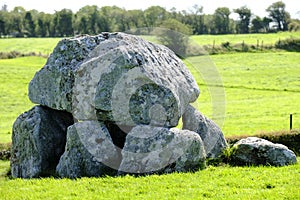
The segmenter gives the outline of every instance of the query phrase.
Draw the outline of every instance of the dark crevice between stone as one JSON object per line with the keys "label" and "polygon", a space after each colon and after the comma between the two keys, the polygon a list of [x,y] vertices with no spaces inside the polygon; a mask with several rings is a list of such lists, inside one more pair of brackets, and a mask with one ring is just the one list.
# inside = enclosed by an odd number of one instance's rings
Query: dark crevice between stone
{"label": "dark crevice between stone", "polygon": [[[43,162],[47,164],[39,175],[39,177],[47,177],[52,176],[57,177],[56,171],[55,170],[57,165],[58,165],[60,158],[64,152],[65,150],[67,135],[67,128],[75,123],[72,114],[65,111],[62,111],[54,110],[45,106],[41,106],[47,114],[47,119],[42,119],[46,125],[46,122],[49,126],[48,128],[46,127],[43,129],[50,129],[50,125],[53,132],[59,133],[61,134],[53,134],[53,138],[51,139],[52,143],[48,145],[48,148],[51,149],[49,156],[47,156]],[[48,130],[40,130],[43,131],[43,132]]]}
{"label": "dark crevice between stone", "polygon": [[112,139],[114,145],[121,149],[123,149],[123,148],[125,144],[126,137],[128,132],[130,132],[133,127],[129,126],[124,126],[115,124],[111,122],[105,122],[105,124],[107,128]]}

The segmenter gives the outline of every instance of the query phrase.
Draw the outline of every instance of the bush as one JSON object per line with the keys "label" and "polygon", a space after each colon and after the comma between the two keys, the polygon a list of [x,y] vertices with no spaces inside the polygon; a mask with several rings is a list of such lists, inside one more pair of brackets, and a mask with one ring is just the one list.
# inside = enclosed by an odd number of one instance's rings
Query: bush
{"label": "bush", "polygon": [[300,38],[287,38],[289,39],[281,40],[277,41],[275,45],[275,47],[279,49],[283,49],[289,51],[293,51],[297,52],[300,51]]}
{"label": "bush", "polygon": [[0,160],[9,160],[11,155],[11,150],[10,152],[11,148],[11,143],[7,143],[7,144],[0,143]]}

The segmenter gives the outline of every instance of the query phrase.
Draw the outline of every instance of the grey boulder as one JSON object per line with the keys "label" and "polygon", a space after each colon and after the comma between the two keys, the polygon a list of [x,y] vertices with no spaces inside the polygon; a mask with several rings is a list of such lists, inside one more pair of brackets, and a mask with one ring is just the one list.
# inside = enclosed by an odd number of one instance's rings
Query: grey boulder
{"label": "grey boulder", "polygon": [[183,125],[183,129],[193,131],[199,134],[204,144],[204,147],[207,154],[207,158],[215,158],[221,155],[223,151],[227,146],[227,143],[223,133],[222,132],[218,125],[216,124],[211,120],[206,117],[200,112],[193,107],[194,106],[189,105],[186,110],[182,117]]}
{"label": "grey boulder", "polygon": [[30,110],[20,115],[16,120],[13,126],[11,159],[11,172],[13,177],[28,178],[37,177],[51,174],[51,173],[55,172],[55,168],[62,154],[63,154],[66,141],[66,137],[67,127],[73,123],[73,119],[72,115],[66,112],[53,110],[52,109],[40,106],[35,106]]}
{"label": "grey boulder", "polygon": [[233,164],[238,165],[266,165],[279,166],[283,166],[296,163],[296,155],[290,150],[285,146],[281,144],[275,144],[267,140],[255,137],[248,137],[237,142],[234,146],[234,152],[231,157]]}
{"label": "grey boulder", "polygon": [[106,175],[115,175],[119,166],[121,160],[121,156],[120,151],[113,143],[108,131],[104,123],[96,121],[86,121],[82,122],[79,122],[69,127],[67,133],[67,142],[64,153],[61,157],[59,163],[56,168],[57,173],[61,177],[65,177],[74,178],[86,176],[89,177],[96,177]]}
{"label": "grey boulder", "polygon": [[140,174],[163,173],[167,173],[176,171],[183,172],[192,171],[205,168],[205,160],[206,156],[202,140],[198,134],[187,130],[172,129],[142,125],[135,127],[128,133],[122,153],[122,161],[119,168],[119,174]]}

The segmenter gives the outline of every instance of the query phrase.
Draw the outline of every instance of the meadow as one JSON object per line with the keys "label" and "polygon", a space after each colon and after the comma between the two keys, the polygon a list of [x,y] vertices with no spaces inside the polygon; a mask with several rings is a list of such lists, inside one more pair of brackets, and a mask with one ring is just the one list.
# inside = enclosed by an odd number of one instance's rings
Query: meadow
{"label": "meadow", "polygon": [[[201,90],[201,94],[195,104],[201,112],[218,122],[223,122],[222,129],[226,136],[241,135],[252,135],[262,132],[289,130],[289,114],[294,113],[294,128],[300,128],[300,54],[296,52],[277,51],[275,52],[247,53],[237,53],[189,57],[184,60],[196,79]],[[140,177],[127,176],[121,177],[83,178],[74,180],[66,179],[46,178],[26,180],[18,179],[11,179],[5,176],[9,169],[9,161],[0,161],[0,199],[118,199],[271,199],[300,199],[300,183],[299,179],[300,171],[300,160],[298,157],[298,164],[285,167],[232,167],[227,165],[211,166],[204,170],[193,173],[176,173],[164,175],[155,175]],[[34,106],[27,97],[28,84],[34,75],[46,62],[46,58],[33,56],[10,59],[0,59],[0,143],[6,143],[11,141],[11,127],[17,116]],[[0,52],[19,51],[24,53],[33,52],[44,54],[49,54],[59,39],[55,38],[37,39],[0,39]],[[218,37],[233,43],[250,38],[256,38],[273,43],[279,38],[292,37],[297,37],[300,33],[280,33],[278,34],[253,34],[242,37],[233,35],[223,36],[192,36],[199,44],[211,44],[211,37],[217,41]],[[224,95],[215,91],[224,91],[225,102],[220,102],[213,97]],[[222,105],[226,108],[225,112],[218,112],[214,115],[214,105],[222,111]],[[257,39],[250,40],[255,44]]]}
{"label": "meadow", "polygon": [[[0,176],[0,199],[258,199],[300,199],[300,182],[299,180],[300,166],[298,158],[298,164],[284,167],[251,167],[209,166],[207,169],[193,173],[175,173],[163,175],[155,175],[140,177],[129,176],[117,177],[91,178],[81,178],[77,180],[48,178],[24,180],[20,179],[9,179]],[[0,173],[6,172],[8,165],[8,161],[0,161]]]}

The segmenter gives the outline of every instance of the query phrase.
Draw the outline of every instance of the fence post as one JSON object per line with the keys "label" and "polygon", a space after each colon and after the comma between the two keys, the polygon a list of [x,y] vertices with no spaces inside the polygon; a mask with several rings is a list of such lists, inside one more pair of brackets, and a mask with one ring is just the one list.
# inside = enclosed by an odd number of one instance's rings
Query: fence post
{"label": "fence post", "polygon": [[290,129],[291,131],[293,127],[292,126],[293,116],[294,115],[290,114]]}

